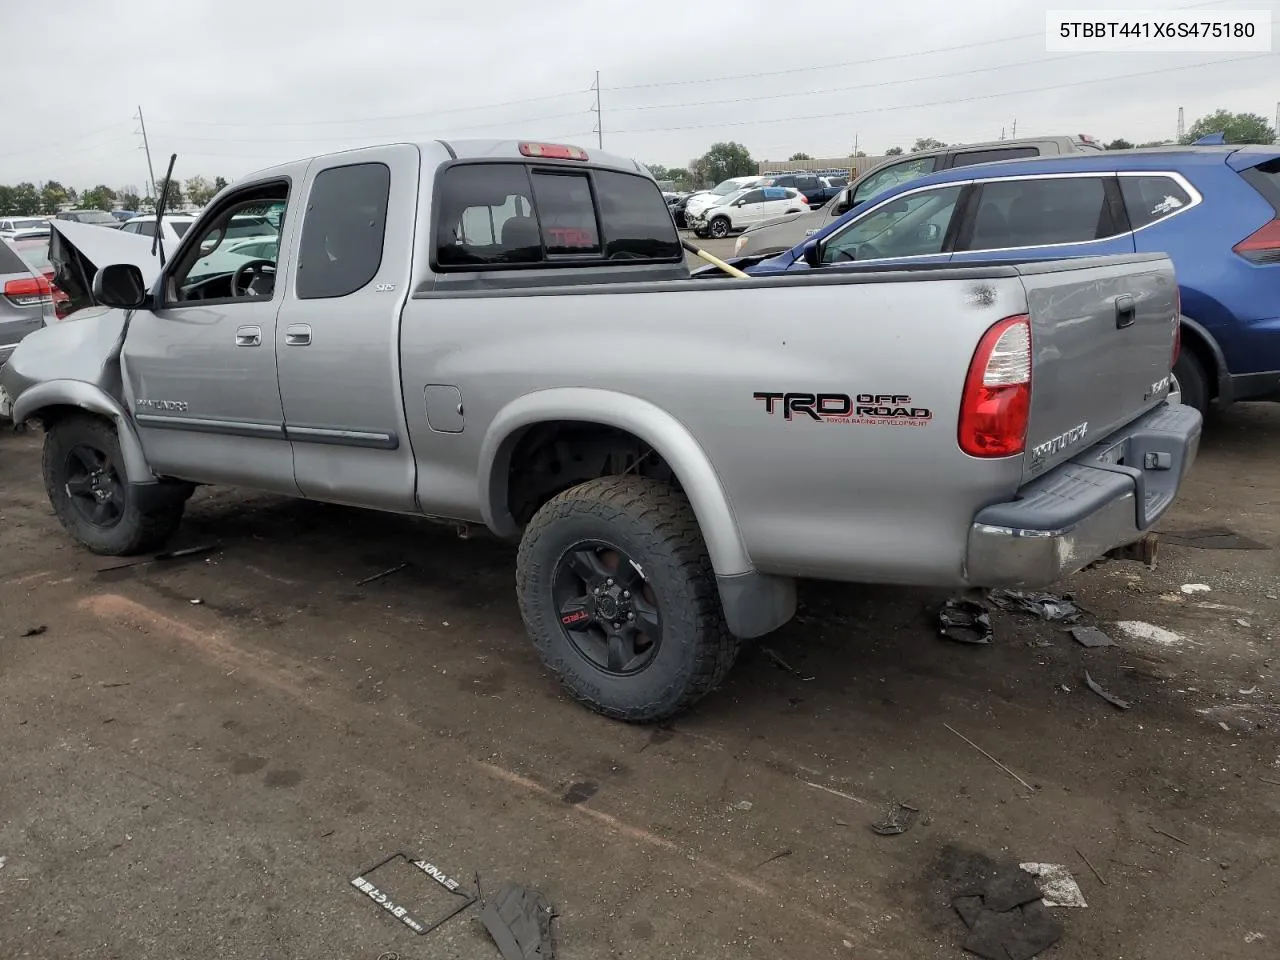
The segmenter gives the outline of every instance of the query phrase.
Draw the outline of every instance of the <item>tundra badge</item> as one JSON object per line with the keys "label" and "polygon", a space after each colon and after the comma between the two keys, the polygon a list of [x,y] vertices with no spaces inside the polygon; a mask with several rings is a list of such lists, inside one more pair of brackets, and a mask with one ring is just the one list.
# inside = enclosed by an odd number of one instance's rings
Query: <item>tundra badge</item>
{"label": "tundra badge", "polygon": [[1080,442],[1086,437],[1088,429],[1088,423],[1084,422],[1032,448],[1031,452],[1032,468],[1037,467],[1050,457]]}

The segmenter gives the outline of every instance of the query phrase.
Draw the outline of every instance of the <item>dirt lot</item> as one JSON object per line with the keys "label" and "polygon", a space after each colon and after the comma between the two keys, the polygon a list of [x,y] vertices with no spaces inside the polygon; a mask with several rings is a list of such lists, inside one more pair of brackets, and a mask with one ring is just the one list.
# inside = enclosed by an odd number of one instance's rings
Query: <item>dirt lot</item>
{"label": "dirt lot", "polygon": [[[1127,562],[1096,569],[1065,585],[1121,646],[1087,651],[1055,626],[1012,613],[995,613],[995,644],[963,647],[935,634],[936,591],[811,585],[800,617],[766,645],[806,679],[782,669],[760,648],[747,653],[722,691],[667,729],[609,723],[564,700],[535,658],[515,612],[511,547],[410,520],[223,490],[197,492],[176,546],[220,542],[214,555],[101,573],[114,562],[73,547],[53,519],[38,478],[40,435],[0,435],[0,935],[5,958],[369,958],[496,958],[472,912],[419,939],[349,887],[350,877],[397,848],[425,856],[469,886],[513,878],[543,888],[557,906],[560,956],[575,958],[948,958],[961,956],[962,926],[948,906],[952,875],[970,854],[1068,864],[1089,902],[1085,910],[1060,910],[1067,933],[1048,958],[1274,958],[1280,950],[1280,710],[1277,706],[1280,409],[1252,406],[1212,422],[1196,469],[1165,530],[1227,526],[1269,550],[1165,549],[1157,573]],[[906,835],[879,837],[868,828],[894,800],[918,806],[921,818]],[[445,905],[422,876],[392,875],[383,884],[412,904]],[[1084,687],[1084,670],[1133,707],[1120,712]],[[943,726],[951,725],[1035,787],[1031,792]],[[1113,624],[1137,620],[1169,631],[1139,640]],[[410,568],[361,587],[356,581],[406,561]]]}

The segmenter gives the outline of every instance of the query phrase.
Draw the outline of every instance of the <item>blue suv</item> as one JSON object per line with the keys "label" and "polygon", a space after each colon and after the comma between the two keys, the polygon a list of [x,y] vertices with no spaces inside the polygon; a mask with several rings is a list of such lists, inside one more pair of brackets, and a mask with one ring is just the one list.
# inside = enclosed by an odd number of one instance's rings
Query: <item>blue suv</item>
{"label": "blue suv", "polygon": [[847,267],[1026,260],[1139,252],[1165,252],[1174,260],[1181,295],[1181,348],[1173,372],[1183,401],[1202,410],[1211,402],[1280,398],[1280,146],[1155,148],[1010,161],[963,167],[909,181],[865,201],[795,249],[745,268],[752,276]]}

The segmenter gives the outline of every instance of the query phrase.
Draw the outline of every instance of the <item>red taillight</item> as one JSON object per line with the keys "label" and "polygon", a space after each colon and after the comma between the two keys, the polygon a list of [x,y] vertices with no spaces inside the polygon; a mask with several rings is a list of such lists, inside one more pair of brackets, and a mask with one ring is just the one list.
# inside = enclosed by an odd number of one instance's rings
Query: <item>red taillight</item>
{"label": "red taillight", "polygon": [[798,193],[798,199],[802,202],[808,204],[807,196],[802,193]]}
{"label": "red taillight", "polygon": [[523,156],[552,159],[560,159],[586,161],[588,157],[585,151],[577,147],[565,145],[533,143],[521,143],[518,148]]}
{"label": "red taillight", "polygon": [[1233,247],[1234,252],[1247,259],[1256,263],[1280,263],[1280,218],[1271,221]]}
{"label": "red taillight", "polygon": [[1010,456],[1023,452],[1030,409],[1032,355],[1029,315],[1018,315],[999,321],[982,336],[969,367],[960,408],[958,442],[964,452],[975,457],[989,458]]}
{"label": "red taillight", "polygon": [[36,305],[48,301],[51,297],[51,287],[48,279],[43,276],[6,281],[3,290],[3,295],[17,305],[22,306]]}

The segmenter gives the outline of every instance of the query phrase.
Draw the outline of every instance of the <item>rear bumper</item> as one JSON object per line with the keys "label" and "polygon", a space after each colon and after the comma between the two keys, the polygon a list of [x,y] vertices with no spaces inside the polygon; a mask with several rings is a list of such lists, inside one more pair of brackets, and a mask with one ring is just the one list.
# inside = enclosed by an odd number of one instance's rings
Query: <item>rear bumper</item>
{"label": "rear bumper", "polygon": [[986,507],[975,516],[969,532],[965,569],[965,581],[974,586],[1044,587],[1089,565],[1111,550],[1133,543],[1149,531],[1173,500],[1196,455],[1201,431],[1201,416],[1193,407],[1165,404],[1105,439],[1082,455],[1022,487],[1014,500]]}

